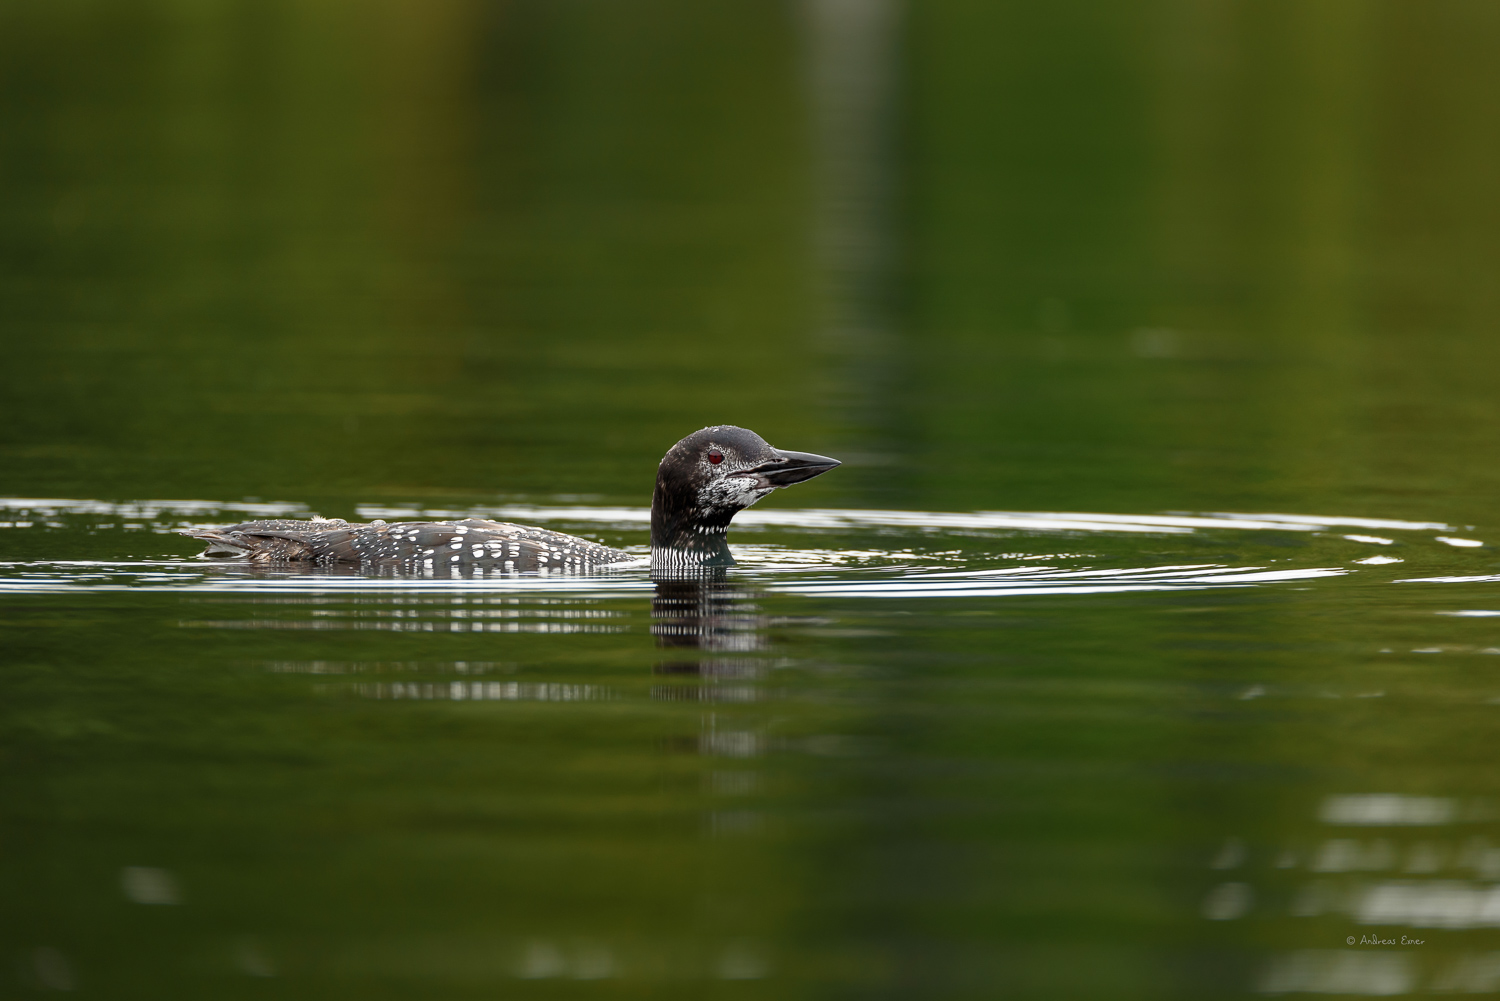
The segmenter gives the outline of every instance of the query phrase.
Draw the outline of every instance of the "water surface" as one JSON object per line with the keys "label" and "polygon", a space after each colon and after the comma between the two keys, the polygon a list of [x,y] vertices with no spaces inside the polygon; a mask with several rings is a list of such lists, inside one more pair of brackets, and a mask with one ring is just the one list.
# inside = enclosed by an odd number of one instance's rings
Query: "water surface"
{"label": "water surface", "polygon": [[[1500,22],[1484,0],[1295,4],[1166,0],[1130,5],[798,0],[234,4],[78,3],[0,5],[0,995],[64,990],[104,997],[490,998],[494,996],[1204,998],[1265,994],[1422,995],[1500,991],[1500,798],[1493,758],[1500,702],[1500,419],[1494,128]],[[204,561],[175,529],[263,516],[497,517],[572,531],[644,554],[652,470],[672,441],[717,422],[846,463],[741,515],[730,538],[740,565],[720,575],[656,581],[642,564],[589,576],[476,573],[425,577]]]}
{"label": "water surface", "polygon": [[[914,979],[958,990],[1100,990],[1124,977],[1142,994],[1336,984],[1490,983],[1485,949],[1500,921],[1500,815],[1484,740],[1500,707],[1494,566],[1480,533],[1399,519],[1253,514],[1165,515],[773,509],[741,516],[734,570],[666,581],[630,565],[597,575],[454,572],[412,578],[356,568],[302,569],[199,559],[172,528],[255,514],[297,514],[299,505],[8,500],[9,547],[49,555],[0,565],[13,663],[10,731],[25,755],[9,782],[17,899],[52,923],[48,941],[71,976],[233,991],[270,976],[304,991],[483,991],[520,980],[600,981],[642,991],[740,980],[815,990],[875,990]],[[644,550],[645,509],[538,505],[444,509],[361,506],[361,515],[516,515]],[[1347,935],[1439,939],[1415,953],[1338,952]]]}

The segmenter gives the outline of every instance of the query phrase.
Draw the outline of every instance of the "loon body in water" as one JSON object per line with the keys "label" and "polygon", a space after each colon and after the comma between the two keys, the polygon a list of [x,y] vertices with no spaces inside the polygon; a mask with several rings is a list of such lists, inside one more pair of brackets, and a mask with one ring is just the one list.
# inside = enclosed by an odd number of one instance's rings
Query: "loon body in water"
{"label": "loon body in water", "polygon": [[[341,519],[253,521],[215,530],[186,530],[181,533],[208,543],[203,556],[245,556],[256,563],[398,563],[413,570],[471,567],[524,571],[547,569],[580,570],[638,559],[635,555],[574,536],[545,529],[473,518],[453,522],[350,523]],[[726,531],[735,514],[776,490],[812,478],[840,465],[840,461],[819,455],[776,449],[748,429],[713,425],[682,439],[667,452],[658,469],[651,511],[651,567],[655,569],[732,565]]]}

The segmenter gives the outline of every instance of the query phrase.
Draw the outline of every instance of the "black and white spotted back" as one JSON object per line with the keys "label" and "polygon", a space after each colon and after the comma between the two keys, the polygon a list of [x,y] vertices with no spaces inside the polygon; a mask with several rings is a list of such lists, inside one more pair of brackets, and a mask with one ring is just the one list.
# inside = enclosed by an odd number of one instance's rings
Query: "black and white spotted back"
{"label": "black and white spotted back", "polygon": [[222,529],[184,533],[209,543],[205,555],[245,555],[255,562],[365,563],[402,566],[412,570],[477,567],[519,571],[554,569],[574,571],[636,559],[631,554],[577,537],[544,529],[479,519],[470,519],[454,522],[417,522],[353,524],[340,521],[275,521],[249,522]]}

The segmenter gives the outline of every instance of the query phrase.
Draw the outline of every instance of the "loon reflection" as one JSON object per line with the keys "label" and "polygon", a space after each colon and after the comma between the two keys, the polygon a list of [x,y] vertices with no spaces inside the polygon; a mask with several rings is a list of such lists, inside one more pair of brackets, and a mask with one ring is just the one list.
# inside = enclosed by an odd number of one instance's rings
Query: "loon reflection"
{"label": "loon reflection", "polygon": [[[739,582],[728,580],[723,570],[715,570],[693,579],[657,579],[652,605],[652,633],[659,647],[674,651],[700,650],[720,654],[753,654],[769,648],[768,620],[755,602],[760,593]],[[748,679],[763,676],[766,666],[764,658],[749,656],[720,656],[694,659],[686,657],[664,660],[656,665],[655,674],[692,675],[722,679]]]}

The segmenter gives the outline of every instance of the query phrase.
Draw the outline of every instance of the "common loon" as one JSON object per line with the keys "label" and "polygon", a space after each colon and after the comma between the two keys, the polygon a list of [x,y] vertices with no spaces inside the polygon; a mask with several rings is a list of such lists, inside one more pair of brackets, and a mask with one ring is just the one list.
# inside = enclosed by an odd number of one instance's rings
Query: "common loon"
{"label": "common loon", "polygon": [[[574,536],[545,529],[473,518],[450,522],[350,523],[341,519],[252,521],[220,529],[184,530],[181,534],[208,542],[203,556],[246,556],[255,563],[400,563],[413,571],[474,566],[519,571],[546,569],[579,570],[637,559],[635,555]],[[667,452],[658,469],[651,510],[651,569],[733,565],[726,532],[733,516],[779,488],[813,478],[841,464],[825,456],[773,448],[754,432],[734,426],[711,426],[683,438]]]}

